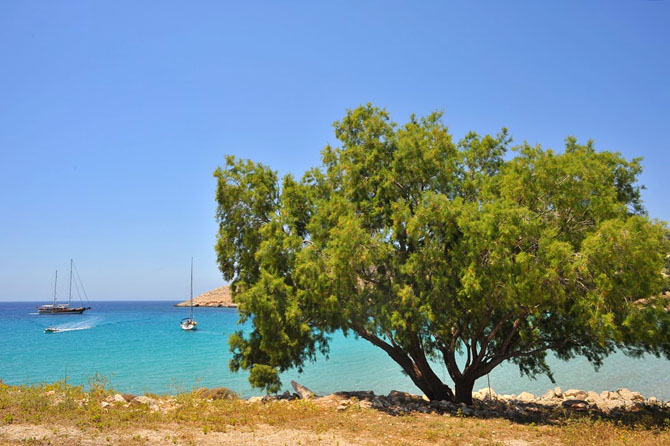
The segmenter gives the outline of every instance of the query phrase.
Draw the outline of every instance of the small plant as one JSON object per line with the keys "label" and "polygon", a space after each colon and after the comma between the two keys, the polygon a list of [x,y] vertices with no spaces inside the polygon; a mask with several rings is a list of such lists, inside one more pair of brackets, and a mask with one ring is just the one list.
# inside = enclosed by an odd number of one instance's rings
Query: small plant
{"label": "small plant", "polygon": [[113,393],[112,384],[112,375],[109,377],[98,372],[97,371],[94,375],[87,377],[87,381],[90,395],[95,397],[100,398],[112,393]]}

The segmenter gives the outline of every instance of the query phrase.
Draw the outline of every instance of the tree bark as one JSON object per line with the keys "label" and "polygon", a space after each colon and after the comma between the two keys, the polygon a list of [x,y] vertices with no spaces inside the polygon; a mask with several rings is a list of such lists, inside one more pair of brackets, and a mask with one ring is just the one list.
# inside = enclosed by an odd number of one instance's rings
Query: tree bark
{"label": "tree bark", "polygon": [[474,380],[467,378],[462,378],[462,379],[455,381],[455,393],[456,391],[455,400],[458,403],[464,403],[468,405],[472,405],[472,393],[474,385]]}
{"label": "tree bark", "polygon": [[395,362],[399,364],[411,379],[416,386],[423,391],[427,398],[431,400],[446,400],[454,402],[455,398],[451,389],[441,381],[437,375],[433,372],[422,351],[414,351],[415,357],[419,359],[418,363],[412,358],[402,349],[396,345],[391,345],[385,342],[373,334],[363,329],[358,329],[357,332],[360,336],[385,351]]}
{"label": "tree bark", "polygon": [[416,346],[408,352],[414,363],[414,367],[417,372],[417,376],[420,381],[423,381],[422,386],[419,386],[430,400],[443,400],[454,401],[454,395],[451,389],[446,385],[442,381],[434,372],[424,353],[423,349]]}
{"label": "tree bark", "polygon": [[410,375],[413,381],[423,392],[429,400],[433,401],[444,400],[454,402],[455,398],[454,394],[450,388],[446,385],[435,375],[423,375],[419,374],[418,376],[414,377]]}

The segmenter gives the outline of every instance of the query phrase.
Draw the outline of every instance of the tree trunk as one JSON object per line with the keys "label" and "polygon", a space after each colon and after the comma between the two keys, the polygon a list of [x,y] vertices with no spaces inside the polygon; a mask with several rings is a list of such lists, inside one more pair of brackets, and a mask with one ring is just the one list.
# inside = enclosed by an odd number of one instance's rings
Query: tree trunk
{"label": "tree trunk", "polygon": [[422,390],[428,399],[433,400],[445,400],[454,402],[455,398],[451,389],[440,380],[438,376],[434,373],[429,363],[425,360],[425,356],[422,350],[418,349],[413,350],[415,361],[403,349],[396,345],[391,345],[385,342],[375,335],[360,327],[356,333],[374,345],[379,347],[387,353],[395,362],[399,364],[417,387]]}
{"label": "tree trunk", "polygon": [[424,386],[419,386],[429,400],[434,401],[444,400],[453,402],[455,399],[454,395],[451,389],[446,385],[439,380],[430,380],[423,378],[422,381],[424,381]]}
{"label": "tree trunk", "polygon": [[455,393],[456,391],[455,399],[457,403],[464,403],[468,405],[472,405],[472,393],[474,384],[474,380],[464,378],[455,382]]}
{"label": "tree trunk", "polygon": [[453,402],[455,401],[454,392],[446,385],[431,371],[428,373],[420,373],[411,361],[409,364],[401,364],[401,365],[407,374],[412,380],[415,385],[421,390],[428,399],[432,401],[445,400]]}

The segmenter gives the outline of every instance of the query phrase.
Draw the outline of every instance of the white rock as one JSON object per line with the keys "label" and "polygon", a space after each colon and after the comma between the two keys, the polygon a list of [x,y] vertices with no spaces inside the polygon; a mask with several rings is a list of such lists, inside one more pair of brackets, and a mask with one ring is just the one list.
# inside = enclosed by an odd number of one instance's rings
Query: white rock
{"label": "white rock", "polygon": [[570,399],[579,399],[583,400],[587,398],[587,393],[582,390],[574,389],[569,389],[563,393],[563,397]]}
{"label": "white rock", "polygon": [[617,390],[617,392],[620,396],[626,400],[633,401],[644,401],[644,397],[638,392],[634,392],[629,390],[625,388],[621,388]]}
{"label": "white rock", "polygon": [[586,401],[594,403],[596,403],[602,399],[600,395],[597,393],[593,391],[589,391],[587,394]]}
{"label": "white rock", "polygon": [[555,390],[550,389],[542,395],[541,399],[545,400],[549,400],[559,398],[555,392]]}
{"label": "white rock", "polygon": [[603,391],[600,395],[601,398],[607,400],[612,400],[621,399],[620,395],[618,393],[614,392],[607,391]]}
{"label": "white rock", "polygon": [[598,408],[606,412],[610,412],[610,411],[624,407],[625,403],[623,399],[603,399],[597,403]]}
{"label": "white rock", "polygon": [[151,404],[155,404],[156,401],[152,398],[142,395],[143,396],[139,396],[135,397],[133,401],[137,403],[151,405]]}
{"label": "white rock", "polygon": [[359,403],[359,407],[362,409],[368,409],[372,408],[372,404],[370,401],[366,400],[361,400]]}
{"label": "white rock", "polygon": [[518,396],[518,400],[525,402],[530,402],[534,400],[535,400],[535,396],[531,393],[527,392],[521,392]]}
{"label": "white rock", "polygon": [[473,393],[473,398],[483,400],[496,399],[498,396],[494,390],[492,389],[491,389],[489,394],[489,388],[483,388],[478,390],[478,391]]}

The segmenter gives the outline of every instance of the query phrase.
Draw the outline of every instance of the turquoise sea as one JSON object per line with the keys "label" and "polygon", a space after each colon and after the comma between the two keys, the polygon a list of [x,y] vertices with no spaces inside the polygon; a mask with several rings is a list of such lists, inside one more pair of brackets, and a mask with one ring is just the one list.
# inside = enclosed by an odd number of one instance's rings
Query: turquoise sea
{"label": "turquoise sea", "polygon": [[[233,373],[227,368],[230,357],[227,342],[228,335],[236,329],[237,314],[235,309],[195,308],[195,314],[200,326],[196,332],[183,332],[179,326],[180,318],[188,316],[188,309],[173,307],[174,302],[90,302],[93,309],[82,315],[37,315],[35,307],[42,302],[0,303],[0,379],[8,384],[48,382],[67,378],[70,383],[87,385],[89,380],[99,374],[109,378],[114,389],[130,393],[173,393],[198,387],[229,387],[244,396],[261,395],[248,385],[246,373]],[[289,390],[292,378],[319,393],[329,393],[340,390],[372,390],[378,393],[387,393],[393,389],[421,393],[386,354],[365,341],[347,338],[339,334],[334,336],[329,360],[322,358],[306,367],[303,373],[291,372],[283,376],[284,387]],[[636,360],[617,353],[609,358],[597,374],[587,361],[578,358],[568,362],[551,359],[557,385],[564,389],[573,388],[600,391],[626,387],[663,400],[670,400],[670,361],[649,357]],[[499,393],[519,393],[526,390],[539,395],[554,386],[545,376],[532,380],[520,376],[517,368],[511,364],[495,369],[490,376],[491,387]],[[71,331],[49,334],[42,331],[51,324]],[[447,377],[445,368],[437,364],[435,369],[440,376]],[[488,386],[484,377],[475,386],[475,390]]]}

